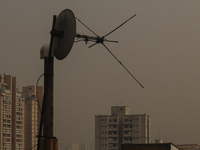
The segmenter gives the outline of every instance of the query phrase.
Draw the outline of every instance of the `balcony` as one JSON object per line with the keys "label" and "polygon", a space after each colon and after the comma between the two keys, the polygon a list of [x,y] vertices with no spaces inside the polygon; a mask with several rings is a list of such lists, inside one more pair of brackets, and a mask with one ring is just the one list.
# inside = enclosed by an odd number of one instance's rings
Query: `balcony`
{"label": "balcony", "polygon": [[109,139],[108,137],[108,142],[111,143],[118,143],[118,141],[117,137],[110,137]]}
{"label": "balcony", "polygon": [[123,141],[123,144],[132,144],[133,143],[132,140],[126,140],[128,141]]}
{"label": "balcony", "polygon": [[118,130],[117,125],[108,125],[108,130],[111,131],[117,131]]}
{"label": "balcony", "polygon": [[117,144],[113,143],[115,144],[110,144],[112,143],[108,144],[108,146],[109,150],[114,149],[118,149],[118,148]]}
{"label": "balcony", "polygon": [[2,88],[2,93],[11,94],[10,90],[6,89],[7,88]]}
{"label": "balcony", "polygon": [[108,133],[108,137],[117,137],[118,135],[117,131],[109,131]]}
{"label": "balcony", "polygon": [[127,124],[123,126],[123,131],[132,131],[132,125],[128,124]]}
{"label": "balcony", "polygon": [[132,137],[125,137],[124,139],[123,137],[123,142],[124,144],[131,143],[132,143]]}
{"label": "balcony", "polygon": [[132,137],[133,132],[132,131],[132,130],[128,131],[124,131],[123,133],[123,137]]}

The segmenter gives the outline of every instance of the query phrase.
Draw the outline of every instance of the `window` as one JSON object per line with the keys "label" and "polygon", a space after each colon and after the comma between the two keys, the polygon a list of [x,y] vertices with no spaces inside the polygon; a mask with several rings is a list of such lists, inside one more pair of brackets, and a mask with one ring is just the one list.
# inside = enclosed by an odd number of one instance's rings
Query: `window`
{"label": "window", "polygon": [[6,139],[7,143],[8,142],[12,141],[10,139]]}
{"label": "window", "polygon": [[124,122],[128,122],[128,119],[124,119]]}
{"label": "window", "polygon": [[111,135],[117,134],[117,131],[109,131],[108,134]]}
{"label": "window", "polygon": [[112,128],[117,128],[117,125],[110,125],[107,127]]}
{"label": "window", "polygon": [[126,141],[129,141],[133,139],[131,137],[127,137],[123,139]]}
{"label": "window", "polygon": [[124,125],[124,128],[132,128],[132,125]]}
{"label": "window", "polygon": [[22,139],[16,139],[16,142],[22,142]]}
{"label": "window", "polygon": [[17,115],[23,116],[21,114],[23,113],[17,112]]}
{"label": "window", "polygon": [[17,124],[16,128],[18,129],[22,129],[22,126],[18,126]]}

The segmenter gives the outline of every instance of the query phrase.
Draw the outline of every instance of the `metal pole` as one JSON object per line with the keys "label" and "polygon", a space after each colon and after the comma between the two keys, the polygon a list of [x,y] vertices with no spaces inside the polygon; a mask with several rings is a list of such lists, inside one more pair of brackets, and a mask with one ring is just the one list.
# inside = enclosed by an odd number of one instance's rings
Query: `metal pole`
{"label": "metal pole", "polygon": [[[47,91],[46,96],[45,104],[44,119],[44,125],[43,136],[46,137],[53,137],[53,85],[54,67],[54,56],[52,56],[53,42],[54,35],[51,35],[50,45],[49,50],[49,55],[48,57],[43,60],[45,60],[44,69],[44,73],[45,77],[44,80],[44,84],[48,90],[45,91]],[[54,30],[55,29],[56,17],[54,14],[53,19],[52,30]]]}
{"label": "metal pole", "polygon": [[[48,146],[51,142],[55,142],[57,140],[51,140],[57,138],[53,138],[53,85],[54,67],[54,56],[52,56],[52,52],[53,42],[54,35],[51,34],[51,38],[48,57],[45,57],[44,60],[44,95],[42,109],[40,124],[38,140],[38,143],[37,150],[41,150],[41,140],[42,128],[43,130],[43,149],[45,148],[45,150],[51,149],[52,148]],[[56,17],[54,14],[53,18],[52,31],[54,30],[56,21]],[[48,149],[47,149],[44,147],[48,147]],[[44,127],[43,125],[44,122]]]}
{"label": "metal pole", "polygon": [[44,120],[43,136],[46,137],[53,137],[53,79],[54,59],[53,57],[48,57],[44,59],[44,64],[45,62],[44,69],[44,75],[45,73],[44,83],[45,87],[43,88],[47,88],[46,98],[45,103]]}

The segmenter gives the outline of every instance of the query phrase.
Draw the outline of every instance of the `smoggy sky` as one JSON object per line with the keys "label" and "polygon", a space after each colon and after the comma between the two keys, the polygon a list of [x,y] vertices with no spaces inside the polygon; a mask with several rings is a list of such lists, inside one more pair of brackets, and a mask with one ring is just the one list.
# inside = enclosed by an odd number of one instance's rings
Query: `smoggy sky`
{"label": "smoggy sky", "polygon": [[[152,142],[156,138],[160,138],[167,142],[171,142],[175,144],[182,144],[199,143],[200,139],[200,112],[199,108],[200,104],[200,49],[200,17],[199,0],[169,0],[165,1],[157,0],[102,0],[98,1],[94,0],[86,0],[82,1],[72,0],[42,0],[44,1],[18,0],[16,1],[0,0],[0,73],[10,74],[17,77],[17,82],[19,89],[23,86],[36,84],[37,79],[43,72],[43,60],[40,60],[40,49],[43,44],[50,42],[50,32],[52,24],[53,15],[57,15],[63,10],[67,8],[72,10],[76,16],[91,28],[95,32],[101,36],[106,34],[134,14],[138,15],[118,30],[111,34],[107,38],[113,40],[118,40],[119,44],[111,43],[105,43],[111,50],[136,77],[145,86],[143,90],[107,51],[102,45],[98,45],[89,49],[87,45],[83,42],[75,43],[69,55],[63,61],[55,60],[54,91],[54,134],[58,139],[60,143],[83,142],[94,143],[94,116],[100,114],[110,114],[110,107],[114,105],[124,105],[129,107],[132,114],[141,114],[146,113],[151,116],[151,128]],[[77,23],[77,32],[89,35],[94,35],[78,22]],[[39,85],[43,85],[43,80],[41,80]]]}

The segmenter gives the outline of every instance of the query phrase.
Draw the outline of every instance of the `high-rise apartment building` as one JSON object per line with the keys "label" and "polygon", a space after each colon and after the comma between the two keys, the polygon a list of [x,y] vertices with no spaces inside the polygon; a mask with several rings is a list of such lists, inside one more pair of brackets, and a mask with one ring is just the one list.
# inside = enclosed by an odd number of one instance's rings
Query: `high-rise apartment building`
{"label": "high-rise apartment building", "polygon": [[12,77],[11,75],[0,74],[0,150],[20,150],[24,149],[24,99],[22,93],[21,93],[17,90],[16,81],[16,77]]}
{"label": "high-rise apartment building", "polygon": [[37,148],[37,137],[39,128],[40,118],[41,108],[43,97],[43,93],[44,89],[43,86],[26,86],[28,87],[23,87],[23,92],[25,100],[25,150],[30,150],[28,149],[36,150]]}
{"label": "high-rise apartment building", "polygon": [[10,90],[11,85],[8,85],[4,80],[5,76],[4,75],[0,75],[0,150],[7,149],[12,149],[12,117],[11,119],[12,113],[12,93],[11,88]]}
{"label": "high-rise apartment building", "polygon": [[95,150],[121,150],[121,145],[124,144],[133,144],[146,143],[150,143],[150,118],[151,117],[146,114],[133,115],[129,115],[129,108],[125,106],[112,106],[111,109],[111,115],[101,115],[95,116]]}

